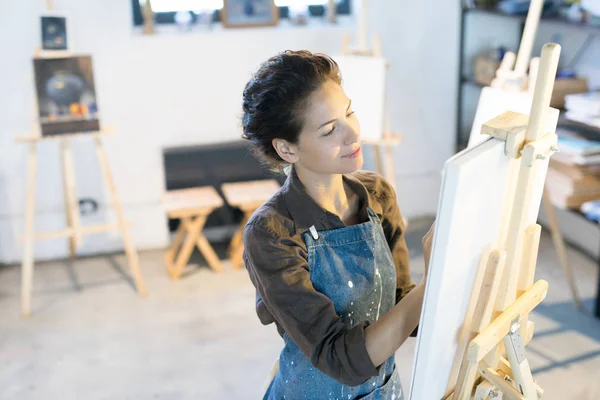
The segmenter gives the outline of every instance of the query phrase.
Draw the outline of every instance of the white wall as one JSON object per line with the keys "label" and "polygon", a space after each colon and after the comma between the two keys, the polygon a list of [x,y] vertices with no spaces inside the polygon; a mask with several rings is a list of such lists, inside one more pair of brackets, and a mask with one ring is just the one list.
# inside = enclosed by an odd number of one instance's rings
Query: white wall
{"label": "white wall", "polygon": [[406,217],[436,214],[441,173],[444,161],[454,153],[455,143],[456,108],[459,43],[460,1],[435,0],[414,2],[370,0],[372,9],[369,16],[370,31],[381,35],[384,55],[389,59],[391,66],[389,71],[387,93],[390,110],[392,131],[403,135],[404,141],[395,151],[396,188],[401,208]]}
{"label": "white wall", "polygon": [[[116,128],[116,133],[105,139],[109,159],[127,218],[132,221],[134,239],[139,249],[163,247],[168,243],[166,220],[158,202],[164,189],[161,149],[166,146],[209,143],[238,139],[241,91],[251,73],[261,61],[281,50],[302,48],[329,53],[339,52],[343,36],[354,28],[351,18],[337,26],[281,27],[185,33],[171,31],[153,36],[141,36],[132,28],[130,2],[123,0],[54,0],[54,9],[70,11],[76,51],[93,54],[96,85],[102,121]],[[372,1],[368,19],[382,36],[384,53],[392,63],[388,87],[393,130],[403,134],[406,142],[396,150],[397,186],[402,210],[407,217],[434,213],[436,209],[440,170],[444,160],[453,152],[458,28],[458,4],[450,6],[440,0],[426,3],[428,7],[440,7],[440,14],[431,16],[424,5],[412,4],[410,14],[406,4],[391,0]],[[43,11],[45,0],[11,2],[10,11],[0,14],[0,49],[4,57],[0,66],[3,94],[0,98],[0,262],[17,262],[22,248],[17,238],[23,233],[26,178],[26,146],[13,143],[15,137],[31,130],[34,89],[31,57],[39,41],[38,15]],[[37,231],[64,228],[63,200],[57,146],[53,141],[39,144],[36,217]],[[114,218],[91,143],[84,138],[74,143],[78,196],[100,199],[102,211],[91,217],[83,217],[82,223],[96,223]],[[120,237],[116,234],[85,237],[80,254],[121,249]],[[36,258],[41,259],[63,257],[67,254],[66,241],[55,240],[36,243]]]}

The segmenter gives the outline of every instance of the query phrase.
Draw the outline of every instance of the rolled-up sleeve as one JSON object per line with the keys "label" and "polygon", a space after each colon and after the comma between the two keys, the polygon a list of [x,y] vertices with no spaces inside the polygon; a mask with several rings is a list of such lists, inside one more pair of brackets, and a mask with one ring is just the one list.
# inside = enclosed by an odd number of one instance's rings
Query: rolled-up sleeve
{"label": "rolled-up sleeve", "polygon": [[[311,362],[313,366],[342,384],[356,386],[378,373],[367,352],[365,338],[365,329],[368,325],[368,320],[351,327],[347,326],[336,313],[332,301],[313,287],[310,277],[305,247],[290,237],[283,237],[258,224],[248,224],[244,230],[244,259],[248,272],[260,298],[257,307],[258,314],[263,323],[277,322]],[[265,316],[265,311],[265,307],[272,318]]]}

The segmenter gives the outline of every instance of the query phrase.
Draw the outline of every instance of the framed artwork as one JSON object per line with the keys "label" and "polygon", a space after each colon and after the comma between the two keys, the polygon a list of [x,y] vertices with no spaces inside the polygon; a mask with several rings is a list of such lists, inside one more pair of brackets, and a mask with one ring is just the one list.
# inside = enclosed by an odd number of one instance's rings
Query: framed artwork
{"label": "framed artwork", "polygon": [[40,17],[41,27],[41,49],[47,51],[65,51],[72,47],[72,43],[70,43],[68,20],[66,15],[54,13],[45,13]]}
{"label": "framed artwork", "polygon": [[34,64],[35,82],[42,136],[71,133],[94,132],[100,129],[96,96],[93,73],[91,56],[87,55],[50,58],[34,58]]}
{"label": "framed artwork", "polygon": [[224,4],[221,13],[221,19],[223,26],[230,28],[239,27],[272,26],[277,25],[279,18],[279,11],[273,0],[224,0]]}

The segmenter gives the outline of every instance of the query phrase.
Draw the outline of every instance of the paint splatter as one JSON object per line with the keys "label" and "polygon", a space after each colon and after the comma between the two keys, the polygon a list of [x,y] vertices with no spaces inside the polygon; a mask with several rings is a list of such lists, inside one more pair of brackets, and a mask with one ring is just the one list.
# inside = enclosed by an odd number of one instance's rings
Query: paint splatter
{"label": "paint splatter", "polygon": [[[381,290],[380,292],[380,296],[377,313],[375,320],[379,319],[381,303],[382,302],[382,298],[383,290]],[[376,269],[375,274],[379,279],[381,285],[381,277],[380,273],[378,269]]]}
{"label": "paint splatter", "polygon": [[353,282],[352,281],[348,281],[348,286],[351,288],[353,288]]}

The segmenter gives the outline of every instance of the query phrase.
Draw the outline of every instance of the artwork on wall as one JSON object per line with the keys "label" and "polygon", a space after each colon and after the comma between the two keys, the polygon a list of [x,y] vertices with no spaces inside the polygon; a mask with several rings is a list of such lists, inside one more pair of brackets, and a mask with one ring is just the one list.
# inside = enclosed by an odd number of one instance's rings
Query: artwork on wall
{"label": "artwork on wall", "polygon": [[68,57],[52,58],[34,58],[34,66],[36,89],[42,136],[70,133],[99,131],[99,120],[91,57],[86,55]]}
{"label": "artwork on wall", "polygon": [[46,51],[64,51],[70,49],[68,48],[73,45],[70,42],[68,25],[66,16],[61,14],[51,13],[47,13],[41,16],[41,48]]}
{"label": "artwork on wall", "polygon": [[225,0],[221,14],[221,18],[223,26],[232,28],[234,27],[272,26],[278,24],[279,15],[279,11],[273,0]]}

